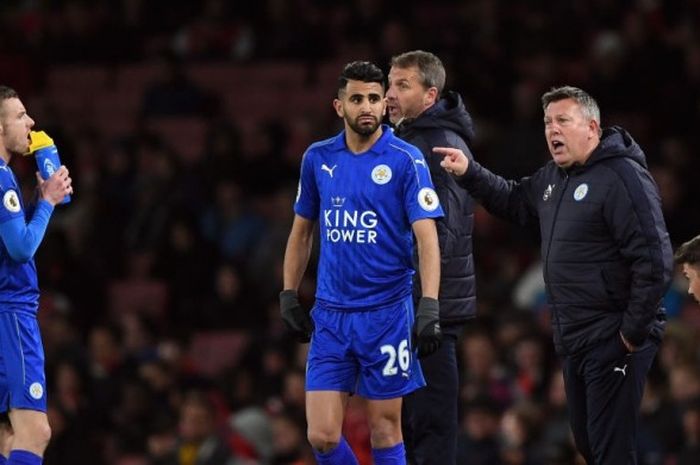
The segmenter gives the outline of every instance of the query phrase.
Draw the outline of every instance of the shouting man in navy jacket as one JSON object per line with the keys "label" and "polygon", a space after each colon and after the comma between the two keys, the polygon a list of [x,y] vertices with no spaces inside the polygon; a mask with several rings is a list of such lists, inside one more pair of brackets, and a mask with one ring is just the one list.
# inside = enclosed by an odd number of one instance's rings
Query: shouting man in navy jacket
{"label": "shouting man in navy jacket", "polygon": [[435,152],[444,155],[441,166],[458,177],[458,181],[492,213],[520,224],[539,221],[546,290],[551,310],[555,348],[562,357],[570,419],[577,447],[589,465],[636,465],[636,435],[640,405],[645,379],[663,334],[665,314],[660,304],[669,284],[673,265],[673,254],[663,218],[657,186],[648,171],[643,151],[627,132],[619,127],[601,129],[599,108],[594,99],[581,89],[567,86],[553,89],[543,95],[545,133],[552,160],[534,174],[519,181],[508,181],[492,173],[456,149],[435,147]]}

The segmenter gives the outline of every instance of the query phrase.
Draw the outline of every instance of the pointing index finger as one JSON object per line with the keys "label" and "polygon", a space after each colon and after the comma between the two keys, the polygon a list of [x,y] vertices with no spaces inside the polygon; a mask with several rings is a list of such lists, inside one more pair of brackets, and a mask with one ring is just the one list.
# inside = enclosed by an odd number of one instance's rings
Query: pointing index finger
{"label": "pointing index finger", "polygon": [[450,155],[451,153],[454,149],[446,147],[435,147],[431,150],[433,150],[433,152],[444,155]]}

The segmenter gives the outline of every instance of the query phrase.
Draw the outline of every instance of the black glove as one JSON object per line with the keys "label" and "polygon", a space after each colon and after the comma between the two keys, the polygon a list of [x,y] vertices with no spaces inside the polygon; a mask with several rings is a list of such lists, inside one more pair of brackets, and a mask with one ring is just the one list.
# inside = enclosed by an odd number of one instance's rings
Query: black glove
{"label": "black glove", "polygon": [[313,322],[308,311],[304,310],[300,304],[295,290],[284,290],[279,294],[281,316],[287,328],[301,343],[309,343],[314,327]]}
{"label": "black glove", "polygon": [[439,302],[435,299],[426,297],[422,297],[419,301],[414,322],[412,334],[412,345],[418,349],[418,357],[421,358],[437,351],[441,344],[442,336],[439,319]]}

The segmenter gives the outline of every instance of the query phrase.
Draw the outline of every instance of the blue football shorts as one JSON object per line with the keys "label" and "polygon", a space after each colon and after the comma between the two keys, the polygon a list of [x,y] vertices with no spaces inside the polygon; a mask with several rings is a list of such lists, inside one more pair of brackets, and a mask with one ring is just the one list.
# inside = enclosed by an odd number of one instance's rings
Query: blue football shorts
{"label": "blue football shorts", "polygon": [[0,316],[0,412],[6,412],[11,408],[27,409],[45,412],[47,408],[45,375],[44,370],[44,352],[39,330],[39,326],[35,315],[29,313],[10,311],[1,311]]}
{"label": "blue football shorts", "polygon": [[411,329],[414,318],[412,298],[410,296],[395,304],[370,311],[344,311],[330,310],[317,303],[311,313],[315,326],[310,345],[306,370],[306,391],[322,390],[353,393],[367,399],[383,400],[401,397],[426,385],[415,351],[411,345]]}

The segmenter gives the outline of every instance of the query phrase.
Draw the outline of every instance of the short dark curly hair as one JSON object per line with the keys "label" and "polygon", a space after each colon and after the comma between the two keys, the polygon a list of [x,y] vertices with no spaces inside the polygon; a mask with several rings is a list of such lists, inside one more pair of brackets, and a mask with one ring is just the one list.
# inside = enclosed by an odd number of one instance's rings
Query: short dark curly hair
{"label": "short dark curly hair", "polygon": [[348,81],[353,80],[369,83],[375,82],[381,84],[382,88],[386,89],[386,79],[384,73],[379,67],[372,63],[367,61],[355,61],[347,64],[343,69],[338,80],[338,93],[342,92],[346,88]]}
{"label": "short dark curly hair", "polygon": [[682,244],[675,253],[674,258],[677,264],[687,264],[693,266],[700,266],[700,234],[692,239]]}

